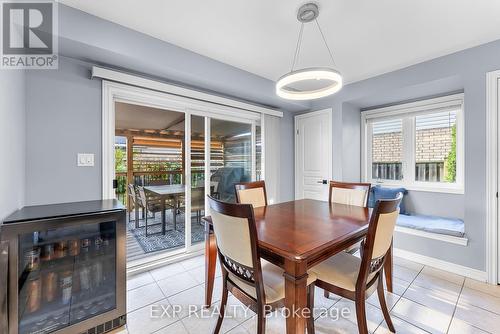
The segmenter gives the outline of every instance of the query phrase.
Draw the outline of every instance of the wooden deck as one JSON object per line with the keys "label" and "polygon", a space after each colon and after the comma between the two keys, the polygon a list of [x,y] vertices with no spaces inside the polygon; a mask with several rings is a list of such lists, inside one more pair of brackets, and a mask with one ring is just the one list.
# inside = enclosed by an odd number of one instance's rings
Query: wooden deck
{"label": "wooden deck", "polygon": [[[127,216],[127,233],[126,237],[127,257],[127,262],[143,259],[147,257],[152,255],[156,255],[170,252],[174,250],[179,249],[179,247],[183,247],[183,245],[169,249],[160,250],[147,253],[145,252],[130,229],[133,229],[135,224],[133,222],[131,223],[128,222],[128,214]],[[149,220],[155,220],[154,224],[159,224],[159,218],[160,220],[159,213],[156,218],[149,218]],[[140,219],[140,226],[144,226],[144,222],[143,219]],[[177,222],[183,224],[182,222]],[[132,217],[134,216],[132,213]],[[193,220],[195,219],[193,216]]]}

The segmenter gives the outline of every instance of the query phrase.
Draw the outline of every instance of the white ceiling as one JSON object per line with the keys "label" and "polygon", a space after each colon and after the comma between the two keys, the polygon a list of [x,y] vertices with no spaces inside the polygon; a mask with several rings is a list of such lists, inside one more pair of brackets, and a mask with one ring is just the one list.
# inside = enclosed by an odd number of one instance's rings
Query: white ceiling
{"label": "white ceiling", "polygon": [[[500,39],[500,0],[321,0],[319,21],[334,55],[338,69],[344,74],[346,82],[353,82],[491,41]],[[130,28],[275,81],[290,69],[299,29],[296,11],[305,0],[193,0],[172,1],[157,0],[60,0],[60,2]],[[310,24],[305,27],[303,44],[299,66],[313,66],[330,65],[328,54],[314,25]]]}

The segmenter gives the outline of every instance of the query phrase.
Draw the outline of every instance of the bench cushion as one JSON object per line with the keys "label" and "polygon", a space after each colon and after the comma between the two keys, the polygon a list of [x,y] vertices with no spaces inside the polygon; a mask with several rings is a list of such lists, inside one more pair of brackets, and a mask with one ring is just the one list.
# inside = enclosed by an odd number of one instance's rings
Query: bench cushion
{"label": "bench cushion", "polygon": [[463,237],[465,234],[464,224],[463,220],[459,219],[451,218],[445,218],[436,216],[420,215],[400,215],[397,222],[397,226],[405,227],[429,232],[442,234],[459,237]]}

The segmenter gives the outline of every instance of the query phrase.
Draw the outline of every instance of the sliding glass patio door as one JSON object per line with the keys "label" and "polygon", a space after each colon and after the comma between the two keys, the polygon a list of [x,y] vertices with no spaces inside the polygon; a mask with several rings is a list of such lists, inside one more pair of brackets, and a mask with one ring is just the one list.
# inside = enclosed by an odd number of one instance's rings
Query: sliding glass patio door
{"label": "sliding glass patio door", "polygon": [[224,201],[235,202],[234,184],[255,180],[256,145],[255,132],[256,121],[252,120],[235,118],[227,119],[196,114],[196,112],[188,111],[190,121],[185,130],[190,133],[190,137],[186,139],[188,153],[190,160],[188,164],[186,190],[187,197],[191,200],[185,204],[191,214],[191,223],[186,226],[186,252],[193,252],[203,250],[204,232],[204,225],[201,219],[208,211],[207,195]]}
{"label": "sliding glass patio door", "polygon": [[[207,213],[208,206],[205,196],[209,195],[224,201],[235,202],[234,183],[251,181],[262,177],[262,168],[256,168],[256,160],[261,161],[262,145],[260,130],[260,121],[257,116],[252,119],[233,117],[186,109],[156,108],[118,101],[115,105],[115,118],[114,173],[117,187],[114,191],[116,198],[124,203],[128,210],[127,231],[128,262],[132,267],[178,255],[202,251],[204,238],[204,226],[201,218]],[[259,125],[259,137],[256,131]]]}
{"label": "sliding glass patio door", "polygon": [[235,194],[234,185],[237,183],[251,181],[255,179],[255,169],[253,156],[255,156],[254,149],[254,141],[252,133],[252,123],[237,122],[213,118],[210,121],[210,137],[211,141],[210,162],[210,177],[211,185],[217,188],[216,195],[218,199],[227,202],[235,202]]}
{"label": "sliding glass patio door", "polygon": [[186,126],[185,113],[180,111],[148,107],[131,103],[117,102],[115,106],[115,178],[117,186],[115,190],[116,197],[125,204],[128,212],[127,229],[127,258],[129,262],[144,259],[149,259],[159,254],[173,252],[184,251],[186,244],[186,238],[190,215],[186,213],[186,167],[185,162],[188,149],[186,145]]}

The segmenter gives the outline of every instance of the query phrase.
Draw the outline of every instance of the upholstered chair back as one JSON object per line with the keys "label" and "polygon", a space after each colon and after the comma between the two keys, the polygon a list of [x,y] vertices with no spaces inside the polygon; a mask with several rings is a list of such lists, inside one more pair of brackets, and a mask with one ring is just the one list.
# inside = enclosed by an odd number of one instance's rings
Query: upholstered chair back
{"label": "upholstered chair back", "polygon": [[267,205],[267,198],[265,186],[265,181],[257,181],[255,182],[251,182],[236,184],[235,187],[236,197],[237,203],[246,204],[251,204],[255,208],[261,207]]}
{"label": "upholstered chair back", "polygon": [[382,268],[389,250],[392,245],[392,240],[397,219],[399,215],[399,206],[403,197],[403,193],[399,193],[395,199],[386,199],[377,201],[372,213],[369,224],[367,235],[361,249],[362,258],[361,263],[360,274],[358,278],[359,284],[366,284],[366,280],[373,278]]}
{"label": "upholstered chair back", "polygon": [[232,216],[218,212],[211,207],[210,213],[212,220],[218,248],[222,255],[238,263],[249,267],[253,267],[252,247],[251,243],[248,219]]}
{"label": "upholstered chair back", "polygon": [[330,183],[329,200],[330,202],[334,203],[357,206],[365,207],[367,206],[369,194],[371,185],[367,183],[347,183],[331,181]]}

